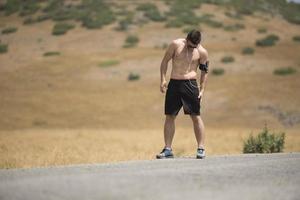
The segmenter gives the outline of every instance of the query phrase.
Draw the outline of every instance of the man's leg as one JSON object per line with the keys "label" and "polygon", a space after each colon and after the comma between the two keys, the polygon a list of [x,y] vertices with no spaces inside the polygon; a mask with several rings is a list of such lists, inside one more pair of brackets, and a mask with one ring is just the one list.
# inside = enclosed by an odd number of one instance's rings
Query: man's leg
{"label": "man's leg", "polygon": [[204,124],[200,116],[201,115],[190,115],[191,119],[192,118],[194,130],[195,135],[197,142],[198,148],[200,148],[204,149],[204,143],[205,137],[204,128]]}
{"label": "man's leg", "polygon": [[165,147],[171,148],[172,142],[175,132],[175,121],[176,115],[166,115],[164,127],[164,135]]}

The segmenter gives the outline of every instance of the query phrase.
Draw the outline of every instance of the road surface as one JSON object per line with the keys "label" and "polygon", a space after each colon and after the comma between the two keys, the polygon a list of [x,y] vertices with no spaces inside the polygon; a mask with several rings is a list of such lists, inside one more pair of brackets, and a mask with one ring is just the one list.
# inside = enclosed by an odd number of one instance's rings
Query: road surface
{"label": "road surface", "polygon": [[0,170],[0,200],[42,200],[46,199],[55,200],[63,199],[70,200],[86,200],[90,199],[105,200],[115,199],[130,200],[167,200],[219,199],[226,200],[242,199],[265,200],[279,200],[300,199],[300,153],[282,153],[278,154],[254,154],[227,156],[216,156],[208,157],[203,160],[199,160],[192,158],[180,158],[160,160],[134,161],[121,162],[112,164],[93,164],[27,169],[18,169]]}

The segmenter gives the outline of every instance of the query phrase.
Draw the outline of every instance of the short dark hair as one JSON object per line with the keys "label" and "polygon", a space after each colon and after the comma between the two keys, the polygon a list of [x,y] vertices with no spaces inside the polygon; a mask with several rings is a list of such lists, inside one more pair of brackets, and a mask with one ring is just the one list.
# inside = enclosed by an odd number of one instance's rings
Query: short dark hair
{"label": "short dark hair", "polygon": [[196,30],[191,30],[188,34],[186,39],[190,41],[194,44],[199,44],[201,41],[201,35],[200,31]]}

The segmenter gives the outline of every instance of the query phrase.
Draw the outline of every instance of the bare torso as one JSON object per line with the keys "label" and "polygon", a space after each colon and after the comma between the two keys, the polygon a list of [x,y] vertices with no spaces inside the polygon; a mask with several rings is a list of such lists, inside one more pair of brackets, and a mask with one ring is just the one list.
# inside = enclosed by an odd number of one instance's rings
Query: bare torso
{"label": "bare torso", "polygon": [[176,49],[172,58],[172,65],[171,78],[174,79],[185,79],[183,80],[190,79],[196,79],[197,75],[197,68],[198,66],[201,53],[204,49],[200,44],[196,49],[187,48],[186,41],[186,39],[182,38],[175,40],[176,45]]}

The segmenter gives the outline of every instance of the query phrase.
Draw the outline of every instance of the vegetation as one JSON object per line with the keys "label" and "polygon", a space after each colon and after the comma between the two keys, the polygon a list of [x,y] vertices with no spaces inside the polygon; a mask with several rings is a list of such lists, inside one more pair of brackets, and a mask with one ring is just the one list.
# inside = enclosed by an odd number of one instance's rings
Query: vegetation
{"label": "vegetation", "polygon": [[266,37],[256,41],[256,45],[262,47],[266,47],[275,45],[276,43],[279,39],[280,38],[276,35],[272,34],[268,35]]}
{"label": "vegetation", "polygon": [[6,44],[1,44],[0,42],[0,54],[6,53],[8,50],[8,45]]}
{"label": "vegetation", "polygon": [[284,67],[276,69],[272,72],[276,75],[280,75],[283,76],[293,74],[297,72],[297,70],[291,67]]}
{"label": "vegetation", "polygon": [[99,62],[99,67],[108,67],[117,65],[121,62],[117,60],[107,60],[105,61],[104,61],[100,63]]}
{"label": "vegetation", "polygon": [[271,134],[267,128],[264,128],[261,133],[259,133],[256,138],[251,134],[248,139],[244,142],[243,153],[273,153],[282,152],[284,148],[285,137],[285,133],[284,132],[280,134],[274,134],[276,133]]}
{"label": "vegetation", "polygon": [[124,31],[128,30],[129,27],[133,22],[134,13],[132,12],[127,12],[126,10],[126,14],[125,18],[120,20],[118,24],[118,27],[115,29],[119,31]]}
{"label": "vegetation", "polygon": [[52,32],[53,35],[61,35],[65,34],[68,30],[73,29],[75,26],[73,24],[65,23],[59,23],[55,24],[55,25]]}
{"label": "vegetation", "polygon": [[193,10],[200,7],[201,3],[201,0],[192,0],[188,1],[177,0],[170,2],[170,8],[169,12],[166,13],[171,19],[166,23],[166,27],[181,27],[185,25],[198,25],[199,21],[199,17],[196,16]]}
{"label": "vegetation", "polygon": [[49,51],[51,52],[46,52],[42,55],[45,56],[55,56],[60,55],[60,52],[54,51]]}
{"label": "vegetation", "polygon": [[245,47],[244,49],[243,47],[242,54],[246,55],[250,55],[254,54],[254,49],[250,47]]}
{"label": "vegetation", "polygon": [[234,57],[230,56],[226,56],[224,57],[220,60],[224,63],[229,63],[234,62]]}
{"label": "vegetation", "polygon": [[295,36],[293,37],[293,41],[300,42],[300,35]]}
{"label": "vegetation", "polygon": [[223,75],[225,72],[226,71],[222,68],[216,68],[212,70],[212,74],[218,76]]}
{"label": "vegetation", "polygon": [[154,21],[164,21],[166,18],[162,16],[156,6],[157,5],[155,5],[151,3],[143,3],[145,4],[141,4],[135,8],[139,11],[143,11],[144,12],[144,16],[145,16],[151,20]]}
{"label": "vegetation", "polygon": [[266,33],[267,31],[267,29],[263,27],[259,28],[257,30],[258,33]]}
{"label": "vegetation", "polygon": [[139,74],[130,72],[130,74],[128,76],[128,80],[131,81],[139,80],[140,79],[140,75]]}
{"label": "vegetation", "polygon": [[136,46],[139,41],[139,38],[137,36],[133,35],[130,35],[126,38],[125,43],[123,46],[125,48],[130,48]]}
{"label": "vegetation", "polygon": [[17,31],[17,27],[8,27],[2,30],[2,34],[8,34],[13,33]]}
{"label": "vegetation", "polygon": [[224,26],[224,30],[229,31],[237,31],[243,29],[245,29],[245,26],[242,24],[237,23],[237,24],[230,25]]}

